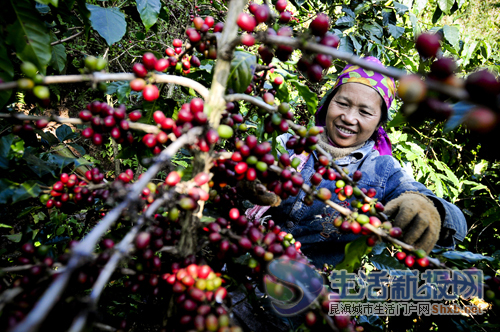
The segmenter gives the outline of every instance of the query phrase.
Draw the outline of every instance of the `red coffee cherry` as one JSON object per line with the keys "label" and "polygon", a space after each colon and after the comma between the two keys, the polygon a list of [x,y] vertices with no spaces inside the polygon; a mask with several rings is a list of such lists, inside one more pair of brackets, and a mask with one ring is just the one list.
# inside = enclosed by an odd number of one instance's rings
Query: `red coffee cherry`
{"label": "red coffee cherry", "polygon": [[153,70],[157,61],[156,57],[153,53],[149,52],[147,52],[143,54],[143,56],[142,61],[147,70]]}
{"label": "red coffee cherry", "polygon": [[240,28],[248,32],[253,32],[257,23],[254,17],[246,13],[240,13],[237,20],[237,23]]}
{"label": "red coffee cherry", "polygon": [[286,9],[287,5],[287,1],[285,0],[278,0],[275,5],[276,10],[281,13],[282,12]]}
{"label": "red coffee cherry", "polygon": [[213,29],[214,33],[221,32],[222,32],[224,26],[223,22],[220,22],[216,23]]}
{"label": "red coffee cherry", "polygon": [[214,24],[214,18],[211,16],[207,16],[204,21],[204,25],[205,24],[211,29]]}
{"label": "red coffee cherry", "polygon": [[241,43],[246,46],[253,46],[255,43],[255,39],[252,34],[250,34],[246,33],[241,36]]}
{"label": "red coffee cherry", "polygon": [[287,11],[282,11],[280,15],[279,20],[280,23],[288,23],[290,21],[291,17],[291,12]]}
{"label": "red coffee cherry", "polygon": [[149,84],[151,85],[146,85],[142,91],[143,97],[146,101],[150,101],[150,102],[155,100],[158,99],[159,95],[159,91],[157,87],[154,85],[153,85]]}
{"label": "red coffee cherry", "polygon": [[173,44],[174,47],[181,47],[182,45],[182,41],[179,39],[174,39],[172,44]]}
{"label": "red coffee cherry", "polygon": [[340,38],[336,35],[334,34],[328,34],[328,33],[321,39],[320,44],[331,47],[336,48],[337,48],[340,42]]}
{"label": "red coffee cherry", "polygon": [[258,5],[255,9],[253,13],[257,22],[257,24],[260,23],[265,22],[267,21],[269,17],[270,11],[269,7],[265,4],[261,5]]}
{"label": "red coffee cherry", "polygon": [[146,68],[143,64],[139,63],[135,63],[133,67],[133,71],[137,77],[142,78],[146,77],[147,73],[147,69]]}
{"label": "red coffee cherry", "polygon": [[133,111],[129,114],[129,119],[133,122],[135,122],[139,120],[142,116],[142,115],[141,111],[137,110]]}
{"label": "red coffee cherry", "polygon": [[436,34],[423,33],[417,37],[415,44],[417,50],[422,57],[426,58],[435,57],[440,47],[440,37]]}
{"label": "red coffee cherry", "polygon": [[330,24],[330,20],[328,16],[325,14],[321,13],[319,14],[318,14],[316,18],[311,22],[310,27],[312,33],[317,36],[323,36],[328,31]]}
{"label": "red coffee cherry", "polygon": [[155,69],[156,71],[163,72],[169,67],[170,63],[168,59],[162,58],[158,60],[157,60],[155,64]]}

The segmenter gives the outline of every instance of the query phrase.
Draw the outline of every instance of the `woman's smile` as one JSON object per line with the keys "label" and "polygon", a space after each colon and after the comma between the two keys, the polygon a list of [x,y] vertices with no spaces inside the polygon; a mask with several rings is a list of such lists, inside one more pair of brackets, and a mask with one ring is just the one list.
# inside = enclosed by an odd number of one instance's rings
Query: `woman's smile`
{"label": "woman's smile", "polygon": [[326,119],[326,127],[328,135],[335,145],[342,147],[351,147],[359,145],[367,141],[372,135],[377,128],[380,122],[382,112],[381,107],[383,101],[377,91],[365,85],[357,83],[347,83],[341,85],[329,104]]}

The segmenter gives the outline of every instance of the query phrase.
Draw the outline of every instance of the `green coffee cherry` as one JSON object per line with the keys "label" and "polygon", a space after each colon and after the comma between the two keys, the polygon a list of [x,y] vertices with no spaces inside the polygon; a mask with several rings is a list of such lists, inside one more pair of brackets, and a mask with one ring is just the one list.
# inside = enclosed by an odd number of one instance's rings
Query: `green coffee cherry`
{"label": "green coffee cherry", "polygon": [[20,67],[23,74],[30,78],[34,78],[35,77],[38,70],[36,66],[30,62],[23,62]]}
{"label": "green coffee cherry", "polygon": [[300,164],[301,160],[299,158],[295,157],[291,162],[291,166],[296,169],[297,169],[297,168]]}
{"label": "green coffee cherry", "polygon": [[48,87],[44,86],[35,86],[33,89],[33,93],[34,93],[36,97],[42,100],[47,99],[50,97],[50,92]]}
{"label": "green coffee cherry", "polygon": [[96,68],[95,66],[96,71],[100,71],[104,69],[105,69],[106,65],[107,65],[107,61],[103,58],[99,57],[96,62]]}
{"label": "green coffee cherry", "polygon": [[22,78],[17,81],[19,89],[24,90],[29,90],[33,89],[34,85],[34,84],[33,80],[26,78]]}
{"label": "green coffee cherry", "polygon": [[233,136],[233,130],[230,126],[224,125],[223,124],[219,126],[217,130],[220,137],[224,139],[228,139]]}
{"label": "green coffee cherry", "polygon": [[43,84],[44,76],[40,74],[37,74],[33,79],[33,80],[36,85]]}
{"label": "green coffee cherry", "polygon": [[91,71],[95,71],[96,70],[97,62],[98,61],[96,57],[92,56],[87,56],[85,59],[85,67]]}
{"label": "green coffee cherry", "polygon": [[278,107],[278,112],[282,114],[286,114],[290,109],[290,105],[288,103],[285,102],[281,103]]}

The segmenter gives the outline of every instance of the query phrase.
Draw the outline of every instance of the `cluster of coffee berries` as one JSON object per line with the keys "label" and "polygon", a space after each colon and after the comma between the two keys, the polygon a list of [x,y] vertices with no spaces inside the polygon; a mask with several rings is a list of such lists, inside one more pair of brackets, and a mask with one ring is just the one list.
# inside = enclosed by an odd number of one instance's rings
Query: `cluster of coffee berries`
{"label": "cluster of coffee berries", "polygon": [[63,172],[60,176],[60,180],[53,184],[50,194],[51,197],[45,202],[48,209],[53,207],[60,208],[64,205],[62,204],[71,201],[77,203],[87,203],[92,204],[96,198],[101,198],[105,200],[109,197],[109,190],[105,189],[99,189],[92,191],[86,186],[91,182],[97,184],[102,183],[104,176],[97,168],[93,168],[85,173],[85,177],[87,181],[81,180],[74,174],[69,175]]}
{"label": "cluster of coffee berries", "polygon": [[292,163],[287,152],[280,155],[278,164],[282,169],[279,176],[274,174],[270,176],[267,180],[267,189],[277,195],[283,199],[286,199],[290,196],[296,196],[300,191],[304,182],[301,172],[295,172],[292,168]]}
{"label": "cluster of coffee berries", "polygon": [[310,152],[314,151],[319,140],[318,135],[324,131],[323,127],[312,126],[308,131],[305,127],[301,127],[297,130],[297,134],[289,138],[286,144],[286,148],[294,150],[295,154],[300,155],[303,151]]}
{"label": "cluster of coffee berries", "polygon": [[20,67],[21,71],[26,77],[18,79],[17,83],[20,90],[24,90],[33,95],[40,100],[40,104],[46,107],[50,102],[50,92],[48,87],[43,85],[44,77],[43,75],[37,73],[38,71],[37,67],[33,63],[29,62],[23,62]]}
{"label": "cluster of coffee berries", "polygon": [[[321,313],[318,311],[320,311],[324,314],[330,314],[333,308],[333,304],[337,304],[340,302],[340,298],[338,294],[332,292],[328,292],[325,290],[318,296],[318,302],[322,305],[318,308],[314,308],[315,310],[308,311],[305,316],[305,323],[308,327],[320,329],[324,325]],[[363,326],[356,326],[356,322],[353,318],[352,321],[349,315],[336,315],[332,317],[332,318],[335,325],[339,330],[344,331],[353,331],[360,332],[364,331]]]}
{"label": "cluster of coffee berries", "polygon": [[[284,102],[277,107],[278,111],[268,116],[264,120],[264,128],[265,132],[270,133],[274,132],[276,130],[282,133],[287,133],[289,129],[289,125],[287,120],[294,121],[294,114],[290,111],[290,107],[288,103]],[[273,105],[274,103],[274,97],[271,93],[267,92],[263,96],[263,100],[267,103]]]}
{"label": "cluster of coffee berries", "polygon": [[271,144],[268,142],[258,143],[257,138],[253,135],[249,135],[243,140],[237,140],[235,144],[236,150],[232,155],[230,159],[220,159],[216,161],[214,171],[214,181],[217,183],[234,184],[238,181],[245,179],[249,181],[254,181],[259,175],[259,178],[266,178],[269,174],[267,169],[269,165],[273,165],[275,161],[274,157],[271,153]]}
{"label": "cluster of coffee berries", "polygon": [[[331,55],[319,53],[318,54],[305,52],[297,64],[297,69],[302,72],[307,74],[308,79],[313,83],[320,82],[323,76],[323,70],[327,70],[332,64],[333,58]],[[341,39],[335,34],[328,33],[330,26],[330,18],[326,15],[320,12],[311,23],[309,27],[310,32],[318,43],[328,47],[337,48]]]}
{"label": "cluster of coffee berries", "polygon": [[[268,220],[265,225],[259,220],[251,221],[247,219],[245,215],[240,214],[238,208],[233,208],[229,210],[228,219],[220,217],[215,222],[211,223],[204,227],[204,231],[208,232],[208,239],[214,248],[217,258],[221,261],[229,256],[239,256],[249,254],[248,259],[243,263],[247,268],[246,273],[249,275],[257,275],[264,272],[263,268],[270,261],[275,258],[285,255],[291,259],[306,262],[305,257],[301,255],[301,246],[300,242],[294,240],[292,235],[281,231],[280,227],[274,224],[274,221]],[[230,229],[233,235],[229,234]]]}
{"label": "cluster of coffee berries", "polygon": [[491,302],[500,307],[500,277],[496,276],[492,277],[490,276],[485,276],[484,281],[484,292],[485,296],[484,297],[486,300]]}
{"label": "cluster of coffee berries", "polygon": [[[36,248],[30,241],[21,245],[20,250],[21,255],[17,259],[18,264],[23,265],[29,265],[26,270],[16,274],[10,281],[9,287],[17,289],[22,289],[22,292],[16,296],[16,301],[10,301],[7,306],[2,308],[2,317],[0,317],[0,329],[7,330],[21,322],[31,310],[45,290],[45,288],[40,286],[40,281],[50,276],[54,260],[48,255],[50,248],[44,244]],[[7,278],[3,278],[3,281],[0,281],[0,293],[6,290],[6,283]]]}
{"label": "cluster of coffee berries", "polygon": [[230,327],[230,321],[229,316],[223,305],[227,296],[227,290],[222,286],[223,280],[220,276],[214,272],[210,266],[206,265],[199,265],[194,263],[180,269],[177,264],[173,264],[171,273],[162,274],[162,279],[166,281],[171,287],[175,295],[174,300],[177,305],[179,321],[178,330],[215,331],[241,331],[240,327]]}
{"label": "cluster of coffee berries", "polygon": [[238,129],[242,131],[246,131],[247,130],[247,126],[244,122],[243,124],[244,119],[242,115],[239,113],[239,109],[238,105],[233,103],[234,102],[228,102],[226,105],[226,109],[224,113],[222,114],[222,118],[221,123],[226,125],[235,129]]}
{"label": "cluster of coffee berries", "polygon": [[[127,117],[125,105],[121,104],[118,108],[114,108],[106,103],[104,102],[94,101],[86,105],[87,109],[79,112],[79,117],[82,121],[91,123],[91,126],[84,129],[81,134],[84,138],[88,138],[92,140],[93,144],[100,145],[103,143],[103,134],[109,133],[116,142],[121,143],[127,142],[132,143],[134,138],[129,128],[129,121],[125,119]],[[141,111],[134,111],[129,114],[129,120],[135,122],[141,117]]]}
{"label": "cluster of coffee berries", "polygon": [[403,261],[406,266],[410,268],[412,268],[416,262],[420,267],[424,268],[428,267],[430,263],[427,257],[427,255],[425,251],[421,249],[417,249],[410,254],[407,254],[407,253],[403,251],[397,252],[395,256],[399,261]]}
{"label": "cluster of coffee berries", "polygon": [[36,127],[36,129],[42,129],[44,128],[48,125],[49,121],[45,118],[40,118],[39,120],[35,121],[34,126],[31,121],[27,120],[22,121],[17,124],[14,124],[12,128],[12,133],[17,135],[21,137],[22,138],[27,135],[31,135]]}
{"label": "cluster of coffee berries", "polygon": [[137,63],[133,65],[132,69],[136,77],[138,77],[130,82],[130,86],[133,91],[141,92],[145,101],[153,101],[159,98],[159,91],[157,86],[151,83],[151,80],[155,70],[159,72],[164,72],[171,66],[177,66],[177,58],[174,56],[167,58],[157,59],[153,53],[147,52],[143,54],[142,63]]}
{"label": "cluster of coffee berries", "polygon": [[[193,17],[193,27],[186,28],[186,34],[191,44],[191,46],[185,51],[192,55],[194,48],[208,59],[216,59],[217,55],[216,40],[208,38],[208,34],[211,30],[214,33],[218,33],[222,32],[224,26],[222,22],[215,23],[214,19],[211,15],[204,18],[198,17]],[[196,62],[193,62],[193,58],[191,58],[191,64],[194,66],[199,67],[200,63],[197,57],[193,56]],[[175,45],[173,47],[181,47]]]}

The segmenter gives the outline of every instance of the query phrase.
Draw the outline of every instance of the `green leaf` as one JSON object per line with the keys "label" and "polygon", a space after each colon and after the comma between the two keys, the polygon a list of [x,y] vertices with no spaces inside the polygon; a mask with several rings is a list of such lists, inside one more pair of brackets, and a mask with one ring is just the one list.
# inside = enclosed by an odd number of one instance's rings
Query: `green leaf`
{"label": "green leaf", "polygon": [[0,223],[0,228],[12,228],[12,226]]}
{"label": "green leaf", "polygon": [[459,36],[459,32],[458,28],[445,25],[443,28],[444,36],[446,40],[450,43],[457,52],[460,50]]}
{"label": "green leaf", "polygon": [[400,27],[392,24],[389,24],[388,29],[390,34],[396,39],[397,39],[405,32],[405,28],[404,27]]}
{"label": "green leaf", "polygon": [[58,139],[62,142],[63,142],[66,140],[75,138],[79,136],[79,134],[72,131],[72,130],[69,126],[64,124],[64,125],[59,126],[56,130],[56,135]]}
{"label": "green leaf", "polygon": [[64,225],[59,227],[58,227],[56,231],[56,235],[59,236],[63,234],[65,232],[66,228]]}
{"label": "green leaf", "polygon": [[417,13],[421,13],[426,7],[428,0],[416,0],[415,3],[415,12]]}
{"label": "green leaf", "polygon": [[241,93],[245,91],[250,84],[254,74],[257,63],[256,56],[250,53],[241,51],[237,51],[234,53],[234,57],[231,62],[231,66],[230,73],[228,78],[227,87],[229,89],[233,89],[235,93]]}
{"label": "green leaf", "polygon": [[15,185],[16,184],[11,181],[7,179],[0,179],[0,204],[6,204],[9,202],[10,198],[14,192]]}
{"label": "green leaf", "polygon": [[12,203],[16,203],[16,202],[30,198],[38,197],[41,193],[41,189],[38,184],[34,181],[29,181],[22,183],[14,192],[12,198]]}
{"label": "green leaf", "polygon": [[414,36],[418,36],[421,32],[421,29],[419,23],[418,25],[418,20],[416,16],[412,13],[410,13],[410,20],[412,27]]}
{"label": "green leaf", "polygon": [[439,6],[437,6],[432,18],[432,23],[435,24],[439,21],[444,14],[442,10],[441,10]]}
{"label": "green leaf", "polygon": [[363,25],[363,30],[367,31],[371,36],[376,36],[374,37],[381,38],[383,35],[383,31],[381,27],[377,24],[373,23],[375,24],[367,24]]}
{"label": "green leaf", "polygon": [[448,15],[455,2],[455,0],[438,0],[438,5],[441,11]]}
{"label": "green leaf", "polygon": [[354,48],[355,49],[357,54],[361,52],[362,48],[362,45],[361,45],[353,34],[349,35],[349,37],[352,41]]}
{"label": "green leaf", "polygon": [[37,2],[45,5],[52,4],[53,6],[57,8],[58,6],[58,0],[34,0]]}
{"label": "green leaf", "polygon": [[12,7],[14,8],[14,14],[17,20],[8,28],[7,43],[15,47],[17,57],[21,60],[31,62],[38,68],[43,75],[46,71],[46,67],[50,61],[52,54],[52,48],[50,44],[50,36],[46,26],[40,18],[38,11],[34,8],[33,4],[26,0],[11,0]]}
{"label": "green leaf", "polygon": [[344,26],[351,27],[355,25],[356,21],[354,17],[346,15],[338,19],[335,23],[336,26]]}
{"label": "green leaf", "polygon": [[354,241],[349,243],[345,247],[345,256],[344,260],[335,267],[336,270],[345,270],[350,273],[360,267],[361,263],[361,258],[372,249],[366,243],[366,237],[362,236]]}
{"label": "green leaf", "polygon": [[[62,73],[66,65],[67,59],[66,51],[64,46],[62,43],[55,45],[52,48],[52,56],[50,61],[49,64],[51,66],[55,69],[60,73]],[[58,40],[54,33],[51,30],[50,34],[52,43]]]}
{"label": "green leaf", "polygon": [[86,154],[86,152],[84,148],[80,145],[75,143],[68,143],[68,145],[72,147],[74,149],[81,155],[82,155],[82,156]]}
{"label": "green leaf", "polygon": [[377,269],[382,271],[386,271],[392,276],[397,276],[406,275],[397,270],[408,270],[408,268],[394,257],[391,256],[386,253],[382,253],[384,254],[376,255],[372,256],[369,260]]}
{"label": "green leaf", "polygon": [[354,47],[351,39],[346,36],[344,36],[340,38],[340,41],[339,50],[344,52],[351,53],[351,54],[354,53]]}
{"label": "green leaf", "polygon": [[22,233],[16,233],[18,234],[8,235],[2,235],[5,237],[9,240],[13,242],[15,242],[17,243],[21,241],[22,237]]}
{"label": "green leaf", "polygon": [[303,6],[304,4],[305,2],[306,4],[306,0],[291,0],[292,4],[297,8],[299,8]]}
{"label": "green leaf", "polygon": [[125,34],[127,26],[124,15],[118,8],[114,7],[103,8],[101,7],[87,4],[86,7],[91,13],[90,19],[92,26],[106,41],[109,46],[122,39]]}
{"label": "green leaf", "polygon": [[[463,57],[462,67],[466,67],[469,63],[472,56],[475,52],[478,46],[479,42],[477,41],[472,41],[465,46],[465,57]],[[462,54],[463,55],[464,51]]]}
{"label": "green leaf", "polygon": [[457,0],[458,8],[461,8],[465,2],[467,0]]}
{"label": "green leaf", "polygon": [[157,21],[158,17],[161,7],[161,3],[160,0],[136,0],[137,5],[137,9],[141,17],[141,19],[146,29],[146,33]]}
{"label": "green leaf", "polygon": [[394,6],[396,10],[397,14],[402,15],[403,15],[409,10],[407,6],[399,3],[398,2],[394,2]]}
{"label": "green leaf", "polygon": [[386,9],[383,9],[381,13],[382,13],[383,20],[382,22],[384,26],[388,26],[390,24],[395,24],[397,23],[397,19],[395,14],[393,10],[385,8]]}
{"label": "green leaf", "polygon": [[11,151],[11,146],[15,138],[14,135],[10,134],[6,136],[5,136],[0,139],[0,168],[7,169],[9,168],[9,160],[8,156],[10,151]]}
{"label": "green leaf", "polygon": [[[12,81],[14,75],[14,71],[13,66],[9,58],[6,47],[2,41],[0,41],[0,78],[5,82]],[[8,101],[12,93],[13,89],[8,89],[6,90],[0,90],[0,108],[3,108]]]}
{"label": "green leaf", "polygon": [[295,86],[296,89],[299,94],[304,100],[306,103],[308,110],[311,115],[314,115],[317,109],[318,105],[318,98],[316,94],[309,89],[309,87],[297,81],[296,81],[291,80],[290,83]]}
{"label": "green leaf", "polygon": [[55,165],[51,164],[49,164],[45,161],[44,161],[32,154],[27,150],[23,156],[23,158],[27,163],[28,167],[37,175],[40,177],[42,177],[47,174],[51,173],[51,174],[55,175],[55,171],[56,169]]}
{"label": "green leaf", "polygon": [[448,259],[461,261],[465,260],[471,263],[474,263],[483,260],[493,261],[494,259],[493,257],[485,256],[467,251],[463,252],[457,251],[449,251],[442,253],[442,256]]}

